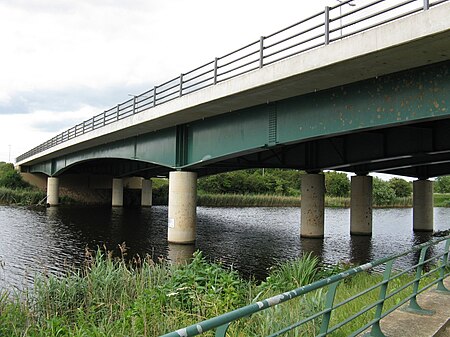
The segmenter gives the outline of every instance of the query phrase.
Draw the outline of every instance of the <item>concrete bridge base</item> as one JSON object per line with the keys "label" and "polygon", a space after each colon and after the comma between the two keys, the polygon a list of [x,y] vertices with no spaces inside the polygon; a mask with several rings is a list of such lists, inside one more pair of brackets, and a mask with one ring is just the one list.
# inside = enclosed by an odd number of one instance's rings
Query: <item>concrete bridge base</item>
{"label": "concrete bridge base", "polygon": [[141,206],[145,207],[149,207],[152,206],[152,181],[149,179],[142,179],[141,202]]}
{"label": "concrete bridge base", "polygon": [[55,206],[59,204],[59,179],[56,177],[48,177],[47,182],[47,204],[51,206]]}
{"label": "concrete bridge base", "polygon": [[115,207],[119,207],[123,206],[123,179],[118,178],[114,178],[112,184],[112,206]]}
{"label": "concrete bridge base", "polygon": [[434,227],[433,225],[434,221],[433,214],[433,185],[432,181],[421,179],[413,182],[413,230],[416,231],[428,232],[432,232]]}
{"label": "concrete bridge base", "polygon": [[195,242],[196,232],[196,214],[197,192],[197,173],[191,172],[179,172],[172,171],[169,175],[169,189],[168,212],[168,242],[174,243],[189,244]]}
{"label": "concrete bridge base", "polygon": [[366,176],[360,175],[360,176],[351,176],[351,193],[350,224],[350,235],[372,235],[372,185],[373,180],[371,176]]}
{"label": "concrete bridge base", "polygon": [[301,226],[300,231],[301,237],[314,238],[324,238],[324,205],[325,183],[325,179],[323,174],[306,174],[302,176],[301,195]]}

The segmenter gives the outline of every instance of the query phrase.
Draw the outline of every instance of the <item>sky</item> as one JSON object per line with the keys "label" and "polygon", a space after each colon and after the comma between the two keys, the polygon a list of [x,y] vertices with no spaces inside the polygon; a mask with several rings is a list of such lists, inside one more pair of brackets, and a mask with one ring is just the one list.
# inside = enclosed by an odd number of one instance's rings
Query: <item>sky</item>
{"label": "sky", "polygon": [[226,1],[196,0],[94,0],[0,0],[0,161],[12,161],[21,154],[76,124],[124,101],[151,88],[156,84],[166,81],[226,53],[322,10],[325,5],[334,5],[338,0],[282,0],[278,1],[258,0],[230,0]]}

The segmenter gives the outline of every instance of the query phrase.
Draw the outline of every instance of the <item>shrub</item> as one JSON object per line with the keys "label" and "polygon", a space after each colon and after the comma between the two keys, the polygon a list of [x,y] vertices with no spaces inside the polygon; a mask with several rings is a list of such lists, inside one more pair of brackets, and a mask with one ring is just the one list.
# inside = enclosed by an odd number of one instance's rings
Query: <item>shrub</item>
{"label": "shrub", "polygon": [[350,188],[350,182],[348,177],[346,173],[343,173],[331,171],[332,172],[325,172],[325,180],[326,192],[329,196],[336,197],[344,197],[348,196]]}
{"label": "shrub", "polygon": [[403,179],[399,178],[394,178],[390,179],[388,184],[390,188],[394,190],[396,197],[401,198],[408,197],[411,195],[412,191],[412,187],[411,183]]}

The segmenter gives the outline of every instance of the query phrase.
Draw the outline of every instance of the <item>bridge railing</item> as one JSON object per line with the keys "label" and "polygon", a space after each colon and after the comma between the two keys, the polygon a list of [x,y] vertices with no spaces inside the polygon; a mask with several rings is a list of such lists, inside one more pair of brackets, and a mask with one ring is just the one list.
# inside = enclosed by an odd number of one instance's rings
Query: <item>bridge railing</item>
{"label": "bridge railing", "polygon": [[[353,268],[332,276],[264,300],[249,305],[161,336],[162,337],[187,337],[196,336],[209,331],[215,331],[215,337],[225,337],[231,324],[236,324],[241,320],[247,320],[239,326],[250,325],[253,315],[265,315],[257,322],[270,321],[270,312],[283,312],[278,306],[285,305],[296,300],[300,300],[309,294],[322,290],[326,291],[323,306],[306,317],[295,316],[298,321],[293,322],[277,331],[271,332],[270,336],[277,336],[290,332],[296,333],[303,336],[302,328],[310,329],[307,335],[324,336],[337,332],[343,327],[359,317],[363,317],[366,321],[349,333],[346,329],[346,336],[358,336],[363,332],[370,329],[370,336],[383,336],[379,321],[401,306],[407,303],[405,310],[417,314],[433,314],[433,312],[420,307],[417,301],[417,295],[437,284],[436,290],[449,294],[450,292],[444,285],[443,280],[450,275],[449,255],[450,243],[450,235],[437,240],[418,245],[406,252],[378,260]],[[339,302],[335,303],[339,290],[338,285],[363,272],[369,272],[374,270],[382,271],[382,280],[356,294],[348,294],[344,297],[339,296]],[[394,262],[410,254],[416,257],[417,263],[413,266],[399,269],[393,268]],[[358,312],[350,312],[345,306],[356,300],[364,300],[363,308]],[[340,321],[336,320],[333,316],[337,310],[346,310],[346,318]],[[309,323],[314,323],[315,334],[311,334],[311,327],[305,327]],[[443,253],[431,254],[431,250],[440,248]],[[375,296],[376,300],[371,302],[370,298]],[[393,304],[386,309],[386,303]],[[405,275],[410,277],[405,281]],[[403,277],[402,281],[398,280]]]}
{"label": "bridge railing", "polygon": [[18,162],[69,140],[133,115],[188,94],[230,79],[240,75],[254,71],[268,65],[355,34],[418,12],[443,3],[450,0],[374,0],[369,1],[349,0],[342,0],[335,6],[327,7],[322,11],[276,32],[258,39],[240,48],[180,75],[126,101],[67,130],[16,158]]}

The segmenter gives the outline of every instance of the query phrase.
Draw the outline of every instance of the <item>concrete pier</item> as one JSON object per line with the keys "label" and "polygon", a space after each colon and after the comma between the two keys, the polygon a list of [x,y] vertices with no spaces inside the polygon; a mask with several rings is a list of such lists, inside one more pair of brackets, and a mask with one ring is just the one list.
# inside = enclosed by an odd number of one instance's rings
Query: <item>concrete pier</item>
{"label": "concrete pier", "polygon": [[371,176],[361,175],[351,177],[351,193],[350,226],[350,235],[372,235],[372,190],[373,180]]}
{"label": "concrete pier", "polygon": [[433,182],[425,179],[421,179],[413,182],[413,231],[419,231],[432,232],[434,227],[433,225],[434,221],[433,214]]}
{"label": "concrete pier", "polygon": [[55,177],[48,177],[47,180],[47,204],[51,206],[55,206],[59,204],[59,178]]}
{"label": "concrete pier", "polygon": [[116,206],[119,207],[123,206],[123,179],[119,178],[115,178],[113,179],[112,188],[112,206]]}
{"label": "concrete pier", "polygon": [[143,179],[142,181],[141,200],[141,206],[145,207],[149,207],[152,206],[152,181],[149,179]]}
{"label": "concrete pier", "polygon": [[197,174],[194,172],[188,172],[174,171],[169,173],[169,189],[168,212],[168,242],[175,243],[189,244],[195,242],[196,230],[196,219],[197,185]]}
{"label": "concrete pier", "polygon": [[324,234],[324,205],[325,183],[324,174],[306,174],[302,176],[301,195],[301,226],[300,231],[301,237],[316,238],[323,238]]}

